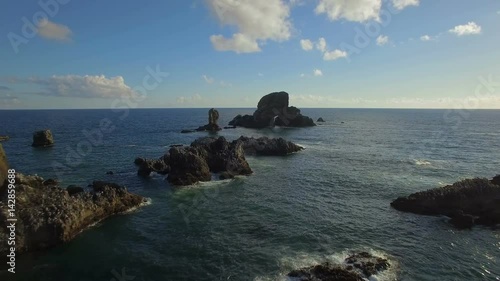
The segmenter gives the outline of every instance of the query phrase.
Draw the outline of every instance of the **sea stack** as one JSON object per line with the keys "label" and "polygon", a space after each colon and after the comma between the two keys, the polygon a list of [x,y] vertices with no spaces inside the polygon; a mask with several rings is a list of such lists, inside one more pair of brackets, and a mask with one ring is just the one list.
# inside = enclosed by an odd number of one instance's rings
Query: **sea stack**
{"label": "sea stack", "polygon": [[309,117],[302,115],[300,109],[289,105],[289,93],[281,91],[283,92],[277,92],[271,93],[261,98],[253,115],[237,115],[228,125],[250,128],[263,128],[271,126],[304,127],[316,126],[313,120]]}
{"label": "sea stack", "polygon": [[49,147],[53,145],[54,143],[53,135],[52,135],[51,131],[47,129],[48,130],[43,130],[35,132],[33,136],[33,141],[32,146],[35,147]]}
{"label": "sea stack", "polygon": [[219,112],[215,109],[213,108],[209,110],[208,115],[208,124],[204,126],[199,127],[196,131],[203,131],[216,132],[221,130],[221,129],[218,124],[219,114]]}

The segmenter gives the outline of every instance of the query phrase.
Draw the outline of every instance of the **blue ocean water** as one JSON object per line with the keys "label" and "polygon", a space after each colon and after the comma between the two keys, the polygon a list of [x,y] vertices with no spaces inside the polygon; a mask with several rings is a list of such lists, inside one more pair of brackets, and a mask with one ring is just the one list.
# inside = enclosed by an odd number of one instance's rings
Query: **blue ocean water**
{"label": "blue ocean water", "polygon": [[[477,227],[470,231],[458,231],[449,226],[446,218],[421,216],[396,211],[388,205],[394,198],[472,177],[492,177],[500,172],[500,111],[489,110],[471,111],[368,109],[303,109],[303,113],[314,118],[322,117],[328,122],[312,128],[237,129],[221,131],[217,134],[232,140],[242,135],[253,136],[283,137],[306,147],[305,151],[286,157],[246,157],[255,174],[228,181],[217,181],[180,189],[173,188],[159,175],[146,180],[137,177],[133,161],[135,157],[158,158],[173,144],[186,144],[209,133],[179,134],[182,129],[195,128],[207,122],[207,109],[140,109],[124,113],[101,110],[0,111],[0,135],[9,135],[11,139],[3,144],[12,167],[26,174],[39,174],[45,178],[58,177],[64,185],[75,184],[85,186],[97,178],[127,185],[129,190],[151,199],[151,204],[133,212],[108,219],[78,236],[74,241],[46,252],[23,255],[19,260],[14,280],[76,280],[81,281],[110,280],[285,280],[286,273],[295,268],[329,260],[341,260],[349,251],[368,250],[388,257],[393,265],[392,270],[380,276],[378,280],[500,280],[500,229]],[[37,150],[30,146],[33,131],[50,127],[57,145],[48,149]],[[220,109],[221,124],[225,124],[238,114],[251,114],[253,109]],[[101,125],[103,119],[115,129],[102,134],[102,139],[86,136]],[[106,175],[106,171],[113,171],[115,175]],[[2,279],[14,276],[1,274]]]}

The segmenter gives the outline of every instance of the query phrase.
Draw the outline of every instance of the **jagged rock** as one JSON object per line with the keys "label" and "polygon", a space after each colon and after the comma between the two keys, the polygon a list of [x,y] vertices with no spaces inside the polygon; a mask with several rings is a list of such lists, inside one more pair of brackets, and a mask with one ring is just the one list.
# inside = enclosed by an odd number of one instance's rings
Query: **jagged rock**
{"label": "jagged rock", "polygon": [[452,223],[460,228],[467,228],[472,224],[476,224],[492,226],[500,223],[500,185],[496,184],[498,176],[491,181],[484,179],[467,179],[448,186],[433,189],[413,194],[407,197],[401,197],[392,202],[391,206],[400,211],[409,212],[424,215],[444,215],[452,218]]}
{"label": "jagged rock", "polygon": [[236,141],[241,141],[246,154],[254,155],[277,156],[282,156],[303,150],[304,148],[293,143],[285,140],[282,138],[275,139],[271,139],[267,137],[255,138],[250,138],[242,136]]}
{"label": "jagged rock", "polygon": [[164,158],[158,159],[152,159],[136,158],[134,162],[139,167],[138,171],[138,175],[142,177],[149,177],[152,172],[155,172],[159,174],[164,175],[168,174],[170,171],[170,166],[166,163]]}
{"label": "jagged rock", "polygon": [[298,281],[360,281],[367,280],[371,276],[388,269],[390,266],[388,260],[374,256],[365,252],[352,255],[345,259],[344,264],[334,264],[327,262],[322,264],[296,270],[294,270],[287,275],[291,277]]}
{"label": "jagged rock", "polygon": [[168,175],[167,180],[174,185],[182,186],[195,184],[200,181],[211,181],[211,175],[209,167],[204,157],[199,155],[199,151],[192,147],[187,147],[185,148],[171,148],[169,151],[169,160],[172,165],[170,173]]}
{"label": "jagged rock", "polygon": [[321,117],[319,118],[318,118],[317,122],[325,122],[325,120]]}
{"label": "jagged rock", "polygon": [[303,148],[281,138],[277,139],[271,139],[264,137],[259,139],[242,137],[229,143],[224,137],[215,138],[211,137],[199,138],[192,142],[190,146],[172,147],[167,154],[157,160],[149,160],[142,158],[136,158],[134,163],[139,166],[138,174],[141,176],[147,176],[153,171],[162,174],[168,174],[167,180],[174,185],[191,185],[201,181],[211,181],[211,173],[220,173],[219,179],[230,179],[237,175],[249,175],[253,173],[248,163],[245,158],[245,153],[263,155],[285,155],[302,150]]}
{"label": "jagged rock", "polygon": [[84,192],[84,189],[81,187],[75,185],[71,185],[66,188],[66,189],[68,193],[70,196],[73,195]]}
{"label": "jagged rock", "polygon": [[237,115],[228,125],[250,128],[262,128],[270,126],[307,127],[316,125],[312,119],[301,114],[299,109],[295,107],[289,107],[289,95],[285,92],[275,92],[262,97],[258,104],[257,109],[253,115]]}
{"label": "jagged rock", "polygon": [[203,131],[216,132],[221,130],[221,129],[217,123],[219,118],[219,113],[216,109],[212,108],[211,110],[210,108],[208,115],[209,115],[208,119],[209,121],[207,125],[199,127],[196,131]]}
{"label": "jagged rock", "polygon": [[43,131],[38,131],[34,133],[33,137],[33,141],[32,146],[35,147],[46,147],[51,146],[55,143],[54,142],[53,136],[50,130],[41,130]]}
{"label": "jagged rock", "polygon": [[[88,227],[110,216],[127,211],[144,203],[146,198],[127,192],[124,187],[116,188],[118,185],[106,183],[98,183],[93,192],[82,192],[80,188],[73,187],[68,189],[55,186],[43,186],[44,180],[38,176],[25,176],[21,174],[16,174],[16,249],[18,253],[41,250],[53,247],[69,241]],[[7,251],[7,243],[8,231],[3,226],[0,230],[0,252],[3,256]],[[5,221],[9,215],[7,206],[7,199],[5,195],[0,202],[0,221]]]}
{"label": "jagged rock", "polygon": [[58,185],[58,181],[54,179],[48,179],[44,181],[43,184],[45,186],[53,186]]}
{"label": "jagged rock", "polygon": [[173,144],[175,145],[170,145],[170,148],[177,147],[182,147],[185,145],[179,144]]}

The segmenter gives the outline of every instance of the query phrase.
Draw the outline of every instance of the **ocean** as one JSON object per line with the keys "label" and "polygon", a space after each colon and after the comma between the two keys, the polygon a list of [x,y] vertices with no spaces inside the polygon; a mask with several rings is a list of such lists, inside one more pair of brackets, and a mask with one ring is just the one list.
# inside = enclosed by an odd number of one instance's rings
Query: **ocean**
{"label": "ocean", "polygon": [[[378,276],[376,280],[500,280],[500,228],[475,227],[471,230],[456,230],[442,217],[431,217],[399,212],[389,207],[392,200],[415,192],[450,184],[464,178],[482,177],[491,178],[500,173],[500,110],[465,111],[376,109],[306,109],[301,112],[315,119],[323,117],[327,122],[311,128],[225,129],[217,134],[231,140],[242,136],[282,137],[305,147],[304,151],[285,157],[246,157],[255,174],[233,180],[208,182],[185,188],[173,188],[162,176],[154,175],[149,179],[138,178],[133,162],[136,157],[159,158],[174,144],[188,144],[197,138],[211,134],[204,132],[181,134],[180,130],[196,128],[207,123],[207,109],[136,109],[125,113],[108,110],[66,110],[0,111],[0,135],[10,135],[10,140],[2,143],[12,168],[26,174],[37,174],[47,179],[58,177],[64,187],[73,184],[85,186],[98,179],[126,185],[129,191],[150,198],[150,203],[140,209],[110,218],[84,232],[71,242],[48,251],[23,255],[18,258],[15,275],[0,273],[0,280],[152,281],[164,280],[286,280],[285,275],[293,269],[327,261],[341,260],[351,251],[365,250],[389,258],[392,269]],[[55,147],[35,150],[31,145],[33,131],[50,128],[55,138]],[[220,125],[226,125],[236,114],[251,114],[254,109],[220,109]],[[112,124],[113,131],[100,134],[96,132],[103,120]]]}

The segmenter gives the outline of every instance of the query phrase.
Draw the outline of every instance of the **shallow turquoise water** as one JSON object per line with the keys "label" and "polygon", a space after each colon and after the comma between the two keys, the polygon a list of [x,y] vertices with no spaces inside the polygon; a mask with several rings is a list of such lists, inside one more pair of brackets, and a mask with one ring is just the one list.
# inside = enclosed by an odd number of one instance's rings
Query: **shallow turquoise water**
{"label": "shallow turquoise water", "polygon": [[[245,136],[283,137],[307,147],[305,151],[286,157],[248,157],[254,175],[229,181],[205,183],[183,189],[174,189],[159,175],[146,180],[137,177],[133,161],[136,156],[155,158],[161,156],[171,144],[186,144],[208,133],[179,134],[180,130],[206,124],[207,109],[165,109],[161,110],[132,110],[129,116],[120,121],[120,114],[107,110],[60,111],[0,111],[0,119],[4,120],[0,135],[7,134],[12,138],[3,144],[13,167],[25,173],[36,173],[46,178],[55,176],[53,161],[72,168],[59,175],[64,185],[77,184],[85,186],[95,179],[111,180],[128,186],[129,190],[150,198],[151,204],[131,213],[111,218],[83,233],[70,243],[44,253],[25,255],[19,261],[15,280],[277,280],[292,269],[327,260],[339,260],[350,250],[369,250],[389,257],[394,265],[393,270],[378,278],[387,280],[500,280],[500,230],[478,227],[471,231],[456,231],[446,223],[446,218],[420,216],[398,212],[390,208],[390,202],[399,196],[451,183],[467,177],[491,177],[499,173],[500,145],[499,141],[500,111],[471,111],[467,117],[438,110],[303,109],[304,113],[314,118],[323,117],[327,122],[317,127],[296,129],[281,128],[258,130],[245,129],[225,130],[218,134],[230,139]],[[86,138],[81,131],[95,129],[103,118],[109,118],[117,128],[112,132],[104,134],[102,145],[91,147],[80,160],[68,156],[69,151],[86,148],[81,144]],[[56,146],[45,150],[35,150],[30,147],[32,131],[49,127],[55,136]],[[221,123],[225,124],[237,114],[251,113],[252,109],[221,109]],[[106,171],[115,171],[113,176],[105,175]]]}

